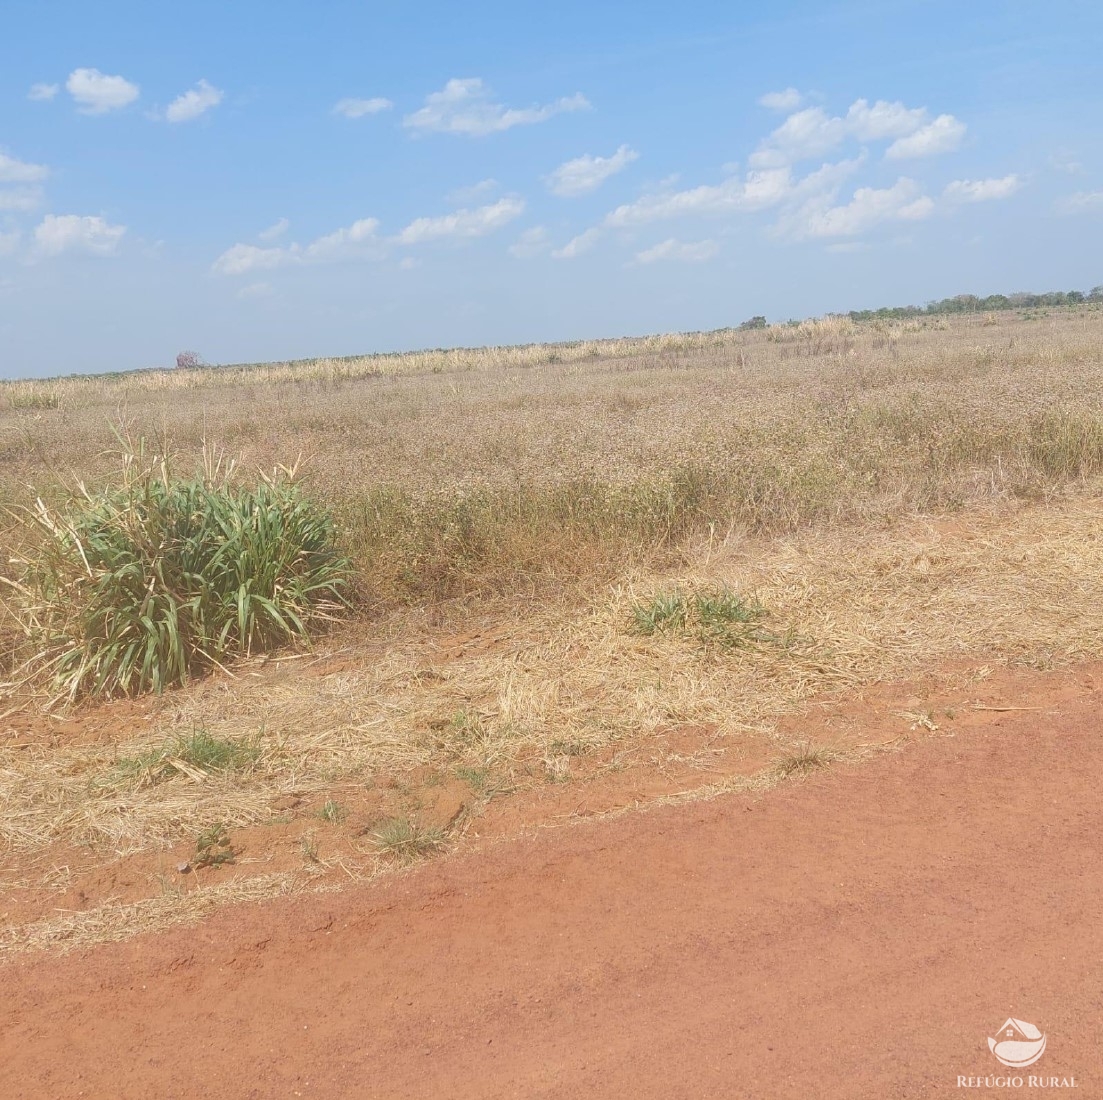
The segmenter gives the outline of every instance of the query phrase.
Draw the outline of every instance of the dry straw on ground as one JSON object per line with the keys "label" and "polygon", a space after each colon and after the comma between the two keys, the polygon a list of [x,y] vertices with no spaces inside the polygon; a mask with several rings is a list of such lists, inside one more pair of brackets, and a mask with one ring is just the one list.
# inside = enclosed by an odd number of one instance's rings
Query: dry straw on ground
{"label": "dry straw on ground", "polygon": [[[474,771],[504,788],[571,780],[574,758],[602,749],[630,756],[662,730],[685,725],[714,727],[720,743],[779,759],[796,751],[777,726],[824,692],[912,675],[951,662],[1048,666],[1103,655],[1103,544],[1099,532],[1103,439],[1103,313],[1084,309],[1033,319],[859,327],[841,321],[640,345],[473,353],[405,361],[384,373],[279,367],[268,373],[110,381],[23,384],[0,415],[0,493],[9,502],[25,502],[28,484],[48,494],[53,474],[105,477],[111,418],[121,416],[133,432],[174,440],[182,462],[211,438],[265,466],[311,452],[313,489],[336,507],[361,578],[362,621],[301,660],[249,664],[161,701],[147,732],[119,743],[0,745],[0,835],[12,873],[61,846],[81,845],[102,861],[175,845],[217,822],[238,828],[274,822],[281,795],[322,798],[343,784],[368,788]],[[675,632],[643,636],[630,629],[634,605],[671,591],[729,590],[758,598],[780,643],[724,648]],[[154,784],[118,765],[199,727],[222,739],[252,738],[259,751],[248,767],[198,778],[185,770]],[[78,919],[7,932],[3,945],[79,938]],[[161,923],[199,903],[168,899],[140,912]]]}

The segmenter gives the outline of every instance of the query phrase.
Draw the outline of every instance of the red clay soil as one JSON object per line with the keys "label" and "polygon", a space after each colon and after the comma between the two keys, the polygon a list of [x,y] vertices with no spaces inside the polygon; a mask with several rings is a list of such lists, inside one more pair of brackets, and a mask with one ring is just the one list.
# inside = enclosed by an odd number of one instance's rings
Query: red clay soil
{"label": "red clay soil", "polygon": [[[1042,1095],[1031,1080],[1077,1088],[1070,1096],[1103,1098],[1103,719],[1099,692],[1039,710],[1009,712],[991,725],[813,776],[757,798],[733,796],[554,830],[436,862],[371,886],[223,911],[202,925],[58,958],[31,957],[0,969],[0,1098],[166,1098],[425,1097],[829,1098]],[[1033,1023],[1046,1034],[1046,1051],[1029,1069],[1006,1070],[988,1049],[1008,1017]]]}

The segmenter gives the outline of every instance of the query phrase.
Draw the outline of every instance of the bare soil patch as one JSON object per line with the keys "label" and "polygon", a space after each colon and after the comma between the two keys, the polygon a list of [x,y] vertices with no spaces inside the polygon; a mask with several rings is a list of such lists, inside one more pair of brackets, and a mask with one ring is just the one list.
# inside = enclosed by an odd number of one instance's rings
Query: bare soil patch
{"label": "bare soil patch", "polygon": [[[936,731],[905,751],[835,766],[761,794],[742,792],[554,830],[544,829],[339,893],[227,908],[200,925],[57,957],[31,955],[4,967],[0,1077],[4,1096],[21,1097],[502,1096],[916,1097],[957,1093],[957,1077],[1006,1074],[986,1045],[1008,1016],[1036,1023],[1047,1035],[1047,1050],[1031,1073],[1075,1080],[1083,1097],[1103,1088],[1098,899],[1103,888],[1103,813],[1095,790],[1103,759],[1099,666],[990,682],[993,695],[967,732]],[[837,700],[838,713],[885,734],[893,732],[878,698]]]}

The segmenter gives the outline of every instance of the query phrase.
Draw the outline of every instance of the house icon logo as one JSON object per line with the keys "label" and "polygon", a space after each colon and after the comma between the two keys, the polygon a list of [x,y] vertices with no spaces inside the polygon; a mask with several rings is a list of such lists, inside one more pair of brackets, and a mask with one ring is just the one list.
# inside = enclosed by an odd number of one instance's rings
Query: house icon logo
{"label": "house icon logo", "polygon": [[1046,1036],[1034,1025],[1022,1020],[1009,1018],[999,1031],[1000,1038],[988,1038],[989,1049],[1001,1064],[1010,1068],[1021,1069],[1034,1064],[1044,1053],[1046,1046]]}

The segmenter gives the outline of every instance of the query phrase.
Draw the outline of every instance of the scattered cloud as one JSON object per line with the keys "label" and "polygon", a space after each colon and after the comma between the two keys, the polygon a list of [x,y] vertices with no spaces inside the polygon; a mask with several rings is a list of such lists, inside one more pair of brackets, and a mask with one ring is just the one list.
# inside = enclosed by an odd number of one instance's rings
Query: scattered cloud
{"label": "scattered cloud", "polygon": [[574,197],[594,191],[606,180],[621,171],[638,158],[639,154],[623,143],[611,157],[584,155],[565,162],[553,171],[547,179],[549,190],[561,197]]}
{"label": "scattered cloud", "polygon": [[507,250],[512,257],[519,259],[526,259],[535,257],[548,251],[550,247],[550,235],[545,227],[537,226],[524,231],[517,240]]}
{"label": "scattered cloud", "polygon": [[781,226],[782,230],[794,239],[841,237],[858,235],[884,222],[895,220],[915,221],[927,217],[934,208],[933,200],[923,194],[919,183],[901,176],[892,187],[880,189],[867,187],[856,190],[850,202],[844,205],[823,207],[816,200],[804,206]]}
{"label": "scattered cloud", "polygon": [[542,122],[557,114],[590,108],[590,104],[582,94],[565,97],[546,105],[519,109],[506,107],[492,101],[490,92],[480,78],[452,78],[442,89],[427,96],[423,107],[403,118],[403,125],[416,133],[448,133],[478,136],[504,131],[516,126]]}
{"label": "scattered cloud", "polygon": [[74,251],[106,256],[115,252],[126,230],[125,226],[111,225],[104,218],[96,216],[57,215],[47,214],[35,229],[34,234],[35,250],[38,255],[48,257],[60,255],[65,252]]}
{"label": "scattered cloud", "polygon": [[258,238],[265,242],[270,242],[276,240],[284,234],[290,226],[290,221],[285,217],[281,217],[272,225],[257,234]]}
{"label": "scattered cloud", "polygon": [[759,98],[758,104],[771,110],[782,111],[791,111],[800,107],[803,101],[801,93],[792,86],[781,91],[767,93]]}
{"label": "scattered cloud", "polygon": [[617,207],[604,219],[607,226],[623,228],[681,217],[756,211],[804,200],[815,195],[833,194],[841,182],[855,171],[863,161],[862,156],[828,164],[800,179],[795,178],[790,167],[749,171],[745,177],[732,176],[715,185],[704,185],[679,191],[662,191],[644,196],[634,202]]}
{"label": "scattered cloud", "polygon": [[21,184],[36,183],[46,179],[49,174],[49,170],[46,166],[24,162],[0,152],[0,183],[12,183]]}
{"label": "scattered cloud", "polygon": [[637,253],[635,259],[640,264],[648,264],[663,260],[674,260],[686,262],[704,262],[715,257],[719,251],[719,246],[716,241],[709,239],[693,243],[683,243],[674,238],[670,238],[650,248]]}
{"label": "scattered cloud", "polygon": [[1055,209],[1059,214],[1073,215],[1095,211],[1103,211],[1103,190],[1077,192],[1059,199],[1055,204]]}
{"label": "scattered cloud", "polygon": [[413,257],[408,256],[402,258],[399,263],[399,268],[404,271],[413,270],[421,265],[421,262]]}
{"label": "scattered cloud", "polygon": [[333,108],[333,112],[349,119],[356,119],[390,110],[394,105],[391,100],[381,97],[371,98],[345,98],[338,101]]}
{"label": "scattered cloud", "polygon": [[526,207],[524,201],[515,197],[506,197],[495,203],[474,209],[461,209],[450,214],[437,217],[424,217],[416,219],[399,232],[395,239],[400,244],[410,245],[443,239],[471,239],[491,233],[521,215]]}
{"label": "scattered cloud", "polygon": [[42,189],[38,187],[20,187],[16,188],[0,188],[0,212],[25,212],[34,210],[41,206],[44,200],[44,195]]}
{"label": "scattered cloud", "polygon": [[195,87],[182,94],[172,101],[165,112],[165,119],[171,123],[179,123],[194,120],[215,107],[222,101],[224,93],[204,79],[200,79]]}
{"label": "scattered cloud", "polygon": [[601,234],[600,228],[593,227],[576,236],[560,249],[553,250],[551,254],[553,258],[561,260],[574,259],[590,250]]}
{"label": "scattered cloud", "polygon": [[446,201],[458,205],[466,205],[485,199],[499,188],[498,181],[492,178],[488,178],[471,185],[459,188],[449,193],[446,197]]}
{"label": "scattered cloud", "polygon": [[824,246],[827,252],[839,254],[850,254],[864,252],[869,250],[871,246],[868,242],[860,241],[844,241],[842,242],[837,242]]}
{"label": "scattered cloud", "polygon": [[33,101],[48,101],[53,99],[57,94],[59,90],[59,85],[40,82],[32,85],[28,91],[27,98]]}
{"label": "scattered cloud", "polygon": [[954,151],[960,146],[967,128],[965,124],[950,114],[944,114],[910,135],[897,139],[886,151],[886,158],[891,159],[917,158],[942,154]]}
{"label": "scattered cloud", "polygon": [[238,243],[229,248],[214,261],[211,269],[217,274],[231,276],[243,275],[252,271],[269,270],[278,267],[288,259],[288,251],[282,248],[263,248],[253,245]]}
{"label": "scattered cloud", "polygon": [[943,115],[929,124],[927,108],[908,108],[902,103],[879,100],[872,104],[863,98],[855,101],[844,116],[831,116],[821,107],[811,107],[793,113],[763,141],[750,158],[751,167],[760,169],[781,167],[824,155],[847,140],[867,142],[895,139],[887,155],[894,157],[923,156],[956,148],[966,127],[951,115]]}
{"label": "scattered cloud", "polygon": [[318,238],[303,249],[301,255],[305,262],[331,262],[359,258],[377,258],[381,251],[376,233],[380,223],[376,218],[359,219],[348,227],[339,229],[332,233]]}
{"label": "scattered cloud", "polygon": [[1010,174],[1004,177],[979,180],[955,180],[948,184],[942,194],[945,199],[955,202],[979,202],[1007,198],[1020,189],[1022,182],[1016,174]]}
{"label": "scattered cloud", "polygon": [[244,300],[265,298],[273,295],[274,289],[272,285],[267,282],[261,281],[248,284],[237,291],[237,297]]}
{"label": "scattered cloud", "polygon": [[[365,218],[316,239],[304,246],[294,242],[286,246],[262,247],[245,243],[237,243],[216,258],[211,269],[213,273],[225,276],[241,276],[251,272],[271,270],[291,264],[321,264],[363,259],[380,259],[384,253],[384,243],[378,236],[379,221],[374,218]],[[282,219],[266,232],[280,231],[265,239],[270,240],[286,231],[286,219]]]}
{"label": "scattered cloud", "polygon": [[21,241],[21,235],[18,231],[8,232],[0,232],[0,256],[12,255],[18,248]]}
{"label": "scattered cloud", "polygon": [[[900,102],[877,101],[871,107],[865,99],[858,99],[848,110],[845,121],[850,134],[860,141],[873,141],[900,137],[913,133],[925,122],[927,115],[926,108],[908,109]],[[948,119],[952,116],[941,116]]]}
{"label": "scattered cloud", "polygon": [[1073,175],[1082,173],[1084,171],[1082,162],[1078,158],[1075,152],[1065,147],[1057,150],[1049,157],[1050,166],[1061,172]]}
{"label": "scattered cloud", "polygon": [[138,86],[117,75],[107,75],[94,68],[78,68],[71,73],[66,82],[66,88],[76,103],[81,113],[92,115],[103,114],[129,105],[139,97],[140,91]]}

